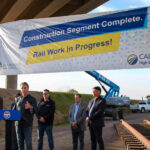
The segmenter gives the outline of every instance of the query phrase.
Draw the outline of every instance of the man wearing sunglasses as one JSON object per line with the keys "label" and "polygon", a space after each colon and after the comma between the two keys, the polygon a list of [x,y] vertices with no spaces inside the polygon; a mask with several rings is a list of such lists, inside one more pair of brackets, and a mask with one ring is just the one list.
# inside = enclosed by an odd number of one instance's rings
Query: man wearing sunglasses
{"label": "man wearing sunglasses", "polygon": [[38,106],[37,110],[38,124],[38,150],[42,150],[43,148],[43,141],[44,131],[45,131],[48,137],[49,149],[52,150],[54,149],[53,135],[52,132],[54,117],[55,109],[55,103],[50,97],[50,91],[47,89],[46,88],[43,92],[43,97],[39,103]]}

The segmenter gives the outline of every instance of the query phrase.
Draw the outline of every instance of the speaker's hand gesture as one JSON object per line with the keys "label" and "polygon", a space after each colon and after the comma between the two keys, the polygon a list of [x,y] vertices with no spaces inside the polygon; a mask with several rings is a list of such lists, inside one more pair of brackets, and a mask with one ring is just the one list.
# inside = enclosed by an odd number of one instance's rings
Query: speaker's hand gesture
{"label": "speaker's hand gesture", "polygon": [[25,109],[32,109],[34,107],[27,101],[25,105]]}

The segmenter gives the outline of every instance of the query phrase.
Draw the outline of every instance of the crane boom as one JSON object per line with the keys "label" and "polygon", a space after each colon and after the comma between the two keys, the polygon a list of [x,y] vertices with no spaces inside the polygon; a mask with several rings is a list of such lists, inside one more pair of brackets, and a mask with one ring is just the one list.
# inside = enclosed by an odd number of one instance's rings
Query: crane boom
{"label": "crane boom", "polygon": [[[102,75],[95,71],[84,71],[93,77],[99,82],[106,93],[104,97],[106,99],[110,97],[115,97],[119,96],[120,87],[108,79]],[[108,92],[103,85],[102,86],[101,82],[105,84],[106,84],[109,88]]]}

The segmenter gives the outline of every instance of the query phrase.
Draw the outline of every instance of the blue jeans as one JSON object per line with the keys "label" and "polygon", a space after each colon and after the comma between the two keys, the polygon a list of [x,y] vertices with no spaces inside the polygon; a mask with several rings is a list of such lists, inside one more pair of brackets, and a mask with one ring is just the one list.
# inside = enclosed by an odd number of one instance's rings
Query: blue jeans
{"label": "blue jeans", "polygon": [[26,144],[26,150],[32,150],[32,127],[22,127],[16,126],[16,130],[17,140],[18,146],[18,150],[24,150],[25,149],[24,146],[24,140]]}
{"label": "blue jeans", "polygon": [[43,146],[43,140],[44,132],[45,130],[48,137],[49,149],[52,150],[54,149],[54,145],[52,131],[52,126],[48,125],[38,124],[38,150],[42,150]]}

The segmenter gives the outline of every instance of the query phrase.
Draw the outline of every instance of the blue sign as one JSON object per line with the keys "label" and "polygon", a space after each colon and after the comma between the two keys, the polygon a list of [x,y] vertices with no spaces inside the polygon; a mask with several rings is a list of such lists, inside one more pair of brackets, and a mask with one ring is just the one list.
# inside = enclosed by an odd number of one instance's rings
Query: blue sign
{"label": "blue sign", "polygon": [[0,120],[20,120],[20,111],[16,110],[0,110]]}
{"label": "blue sign", "polygon": [[121,12],[119,12],[111,14],[95,17],[87,19],[69,22],[62,24],[53,25],[26,31],[24,33],[21,40],[20,47],[21,48],[29,47],[33,46],[40,45],[57,42],[86,37],[97,35],[105,34],[107,33],[118,32],[122,31],[131,30],[139,28],[143,28],[147,27],[147,17],[146,19],[147,13],[147,8],[141,8],[139,9],[132,10]]}

